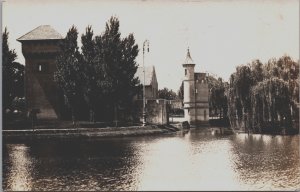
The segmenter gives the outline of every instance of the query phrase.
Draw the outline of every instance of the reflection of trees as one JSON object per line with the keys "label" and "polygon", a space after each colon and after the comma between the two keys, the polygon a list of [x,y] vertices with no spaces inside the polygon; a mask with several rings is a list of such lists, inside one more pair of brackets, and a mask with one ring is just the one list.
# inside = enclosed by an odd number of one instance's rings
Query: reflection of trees
{"label": "reflection of trees", "polygon": [[300,167],[299,156],[299,136],[275,136],[277,137],[266,135],[252,135],[240,134],[233,137],[233,153],[234,169],[238,174],[241,181],[247,184],[264,187],[268,186],[274,189],[279,189],[287,186],[291,186],[294,188],[299,188]]}
{"label": "reflection of trees", "polygon": [[134,145],[132,145],[126,140],[116,140],[80,141],[76,140],[64,141],[42,141],[30,144],[30,156],[36,159],[35,164],[36,173],[34,177],[33,189],[38,190],[45,190],[44,187],[47,186],[47,190],[127,190],[132,190],[132,183],[136,182],[135,179],[136,170],[139,163],[135,152]]}

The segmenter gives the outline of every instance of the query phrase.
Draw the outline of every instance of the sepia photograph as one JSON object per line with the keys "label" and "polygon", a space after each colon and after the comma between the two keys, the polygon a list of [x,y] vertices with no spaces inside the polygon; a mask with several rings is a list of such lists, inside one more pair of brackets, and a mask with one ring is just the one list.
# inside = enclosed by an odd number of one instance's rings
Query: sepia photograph
{"label": "sepia photograph", "polygon": [[1,0],[1,47],[2,103],[1,182],[3,191],[300,191],[299,74],[299,23],[299,0]]}

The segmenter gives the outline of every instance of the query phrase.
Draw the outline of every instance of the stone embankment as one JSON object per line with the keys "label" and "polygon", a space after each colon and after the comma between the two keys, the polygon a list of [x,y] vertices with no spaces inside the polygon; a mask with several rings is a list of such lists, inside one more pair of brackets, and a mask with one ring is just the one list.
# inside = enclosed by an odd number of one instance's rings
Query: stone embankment
{"label": "stone embankment", "polygon": [[157,125],[148,125],[146,126],[114,127],[100,128],[73,128],[61,129],[63,128],[57,129],[38,129],[32,130],[34,129],[20,130],[2,130],[3,135],[3,139],[8,140],[25,140],[36,139],[67,138],[91,138],[114,137],[134,136],[151,135],[177,132],[179,129],[175,127],[165,125],[161,126]]}

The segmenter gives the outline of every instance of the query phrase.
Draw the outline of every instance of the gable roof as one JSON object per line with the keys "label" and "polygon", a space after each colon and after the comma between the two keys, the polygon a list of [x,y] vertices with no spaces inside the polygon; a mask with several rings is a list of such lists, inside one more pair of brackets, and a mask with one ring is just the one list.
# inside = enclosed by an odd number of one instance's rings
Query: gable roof
{"label": "gable roof", "polygon": [[60,34],[49,25],[42,25],[38,27],[29,32],[17,39],[18,41],[35,40],[41,40],[58,39],[63,39],[62,35]]}
{"label": "gable roof", "polygon": [[[153,75],[155,74],[155,69],[153,65],[149,66],[146,66],[145,68],[145,85],[151,85]],[[138,77],[140,81],[141,85],[142,84],[144,83],[144,76],[143,67],[139,67],[136,72],[135,77]]]}

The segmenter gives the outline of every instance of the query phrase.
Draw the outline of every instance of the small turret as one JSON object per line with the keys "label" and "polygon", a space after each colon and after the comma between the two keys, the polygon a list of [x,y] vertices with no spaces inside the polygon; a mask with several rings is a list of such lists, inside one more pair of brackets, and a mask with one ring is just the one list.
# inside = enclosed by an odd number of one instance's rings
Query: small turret
{"label": "small turret", "polygon": [[195,65],[190,54],[189,48],[188,47],[187,52],[186,58],[185,60],[183,64],[182,64],[185,69],[185,76],[184,76],[185,78],[183,79],[188,80],[193,80],[194,78],[194,69]]}
{"label": "small turret", "polygon": [[184,89],[184,102],[183,100],[184,108],[185,120],[189,122],[192,126],[197,126],[201,124],[208,125],[209,114],[208,93],[208,86],[205,80],[205,73],[195,73],[194,70],[195,64],[191,56],[189,48],[188,47],[186,58],[182,65],[185,71],[183,83]]}
{"label": "small turret", "polygon": [[190,124],[192,120],[191,117],[192,117],[191,112],[193,111],[189,110],[194,107],[194,100],[195,96],[194,93],[195,88],[194,75],[194,69],[195,65],[190,53],[189,49],[188,47],[187,52],[186,59],[182,65],[185,71],[183,83],[184,89],[184,99],[183,104],[184,102],[185,116],[186,119]]}

